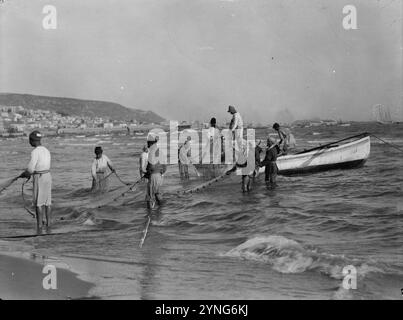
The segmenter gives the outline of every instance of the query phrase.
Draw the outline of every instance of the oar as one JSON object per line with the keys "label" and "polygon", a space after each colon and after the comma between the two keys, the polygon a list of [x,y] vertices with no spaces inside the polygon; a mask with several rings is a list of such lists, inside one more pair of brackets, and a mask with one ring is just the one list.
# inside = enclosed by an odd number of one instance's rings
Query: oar
{"label": "oar", "polygon": [[336,141],[310,149],[306,150],[297,153],[295,154],[300,154],[307,153],[313,151],[320,150],[335,144],[338,143],[355,138],[363,137],[365,136],[369,136],[369,133],[365,132],[358,135],[352,136]]}
{"label": "oar", "polygon": [[145,241],[147,234],[151,221],[151,212],[148,216],[148,220],[146,226],[146,227],[143,233],[143,236],[140,242],[139,246],[141,249]]}
{"label": "oar", "polygon": [[19,177],[18,175],[17,177],[10,179],[6,181],[2,184],[0,184],[0,193],[7,189],[8,188],[16,181],[20,178]]}

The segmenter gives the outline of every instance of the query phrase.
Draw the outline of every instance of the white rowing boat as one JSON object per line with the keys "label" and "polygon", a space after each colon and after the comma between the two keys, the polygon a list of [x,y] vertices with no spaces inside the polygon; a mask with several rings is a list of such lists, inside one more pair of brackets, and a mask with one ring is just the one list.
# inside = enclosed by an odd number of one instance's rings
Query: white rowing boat
{"label": "white rowing boat", "polygon": [[[311,173],[336,169],[347,169],[356,168],[364,165],[370,154],[370,136],[365,133],[360,135],[348,138],[321,146],[295,154],[287,155],[278,157],[277,162],[280,175],[289,175]],[[218,176],[234,166],[230,164],[206,165],[195,164],[198,171],[204,176],[209,178]],[[338,143],[356,138],[355,140],[338,145]],[[261,168],[259,172],[264,172],[265,168]]]}
{"label": "white rowing boat", "polygon": [[279,170],[279,174],[286,175],[317,172],[335,169],[345,169],[356,168],[362,166],[368,158],[370,153],[370,137],[367,136],[360,139],[340,145],[330,145],[326,148],[322,148],[293,155],[286,155],[278,158],[277,163]]}

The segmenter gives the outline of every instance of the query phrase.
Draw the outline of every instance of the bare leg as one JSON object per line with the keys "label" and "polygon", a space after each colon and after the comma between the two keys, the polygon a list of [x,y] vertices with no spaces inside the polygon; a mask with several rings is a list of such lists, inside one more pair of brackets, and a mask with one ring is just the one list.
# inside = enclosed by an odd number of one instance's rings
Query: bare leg
{"label": "bare leg", "polygon": [[46,227],[49,229],[51,227],[52,221],[52,213],[51,206],[45,206],[45,211],[46,223]]}
{"label": "bare leg", "polygon": [[272,188],[275,188],[277,186],[276,181],[276,175],[274,172],[271,176],[271,184]]}
{"label": "bare leg", "polygon": [[159,193],[156,193],[155,196],[155,200],[158,205],[161,205],[162,197]]}
{"label": "bare leg", "polygon": [[43,216],[42,207],[38,207],[37,205],[36,209],[36,213],[37,227],[37,233],[38,235],[42,234],[42,230]]}

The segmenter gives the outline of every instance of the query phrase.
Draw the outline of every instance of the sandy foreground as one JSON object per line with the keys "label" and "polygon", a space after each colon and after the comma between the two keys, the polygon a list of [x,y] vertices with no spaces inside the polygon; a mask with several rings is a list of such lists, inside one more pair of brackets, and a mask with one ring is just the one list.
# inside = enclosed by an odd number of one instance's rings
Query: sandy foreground
{"label": "sandy foreground", "polygon": [[57,289],[44,289],[43,284],[43,280],[49,274],[43,273],[44,265],[39,263],[22,258],[4,255],[0,255],[0,299],[7,300],[24,300],[28,299],[39,300],[50,299],[54,300],[73,299],[79,299],[88,297],[89,292],[93,285],[77,278],[76,274],[70,271],[58,268],[57,271]]}

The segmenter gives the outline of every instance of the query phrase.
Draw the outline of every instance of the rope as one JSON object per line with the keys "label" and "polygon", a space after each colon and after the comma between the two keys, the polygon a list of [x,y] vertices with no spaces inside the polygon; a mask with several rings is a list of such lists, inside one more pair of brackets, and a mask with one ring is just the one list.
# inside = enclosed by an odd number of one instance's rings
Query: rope
{"label": "rope", "polygon": [[114,172],[118,180],[124,185],[130,185],[130,183],[123,181],[117,173],[116,171]]}
{"label": "rope", "polygon": [[103,178],[99,180],[99,182],[103,182],[104,181],[114,174],[117,178],[119,181],[120,182],[124,185],[130,185],[130,183],[128,183],[122,180],[119,175],[118,175],[116,171],[111,171],[108,175]]}
{"label": "rope", "polygon": [[22,183],[21,194],[24,206],[24,208],[34,219],[36,216],[36,214],[32,212],[28,207],[27,209],[26,202],[24,194],[24,189],[25,185],[30,179],[29,177],[27,180]]}
{"label": "rope", "polygon": [[11,179],[4,184],[3,185],[0,190],[0,194],[8,188],[16,181],[17,181],[19,177],[14,177],[16,178]]}
{"label": "rope", "polygon": [[125,196],[128,192],[133,191],[133,188],[138,184],[143,181],[143,178],[141,178],[138,180],[129,187],[130,188],[115,198],[113,199],[109,202],[99,206],[96,208],[101,208],[101,207],[106,205],[119,199],[120,198]]}
{"label": "rope", "polygon": [[403,149],[402,149],[396,145],[388,142],[380,138],[373,134],[370,135],[377,139],[386,144],[387,145],[388,145],[402,152],[403,152]]}

